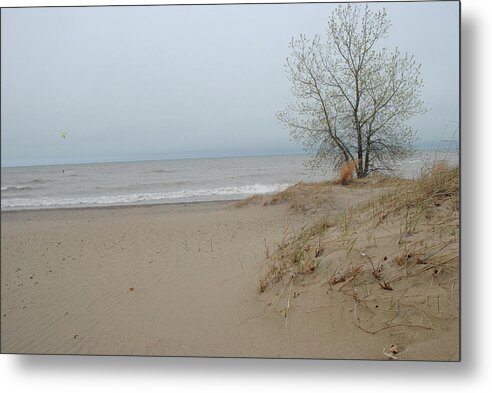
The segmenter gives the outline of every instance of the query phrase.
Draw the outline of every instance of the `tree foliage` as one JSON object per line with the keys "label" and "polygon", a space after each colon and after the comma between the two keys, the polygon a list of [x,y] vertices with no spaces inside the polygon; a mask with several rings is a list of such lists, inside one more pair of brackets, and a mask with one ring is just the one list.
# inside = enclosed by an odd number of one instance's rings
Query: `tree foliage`
{"label": "tree foliage", "polygon": [[369,6],[346,4],[338,6],[329,20],[325,38],[318,35],[311,39],[303,35],[290,41],[291,52],[286,63],[292,93],[295,99],[286,109],[277,113],[279,120],[286,125],[295,139],[302,140],[307,150],[314,155],[311,165],[320,166],[327,160],[332,160],[337,167],[350,160],[357,160],[357,177],[364,177],[374,172],[392,171],[395,162],[409,156],[413,152],[412,143],[415,139],[415,133],[407,123],[411,117],[426,112],[420,96],[423,82],[420,76],[420,68],[413,56],[402,53],[397,49],[390,51],[380,46],[380,41],[387,37],[390,23],[385,10],[373,12]]}

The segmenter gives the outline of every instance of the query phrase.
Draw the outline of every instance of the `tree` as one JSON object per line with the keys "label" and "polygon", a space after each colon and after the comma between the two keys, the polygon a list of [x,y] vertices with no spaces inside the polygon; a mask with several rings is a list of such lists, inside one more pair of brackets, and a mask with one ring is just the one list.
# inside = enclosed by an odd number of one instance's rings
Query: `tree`
{"label": "tree", "polygon": [[420,67],[410,55],[401,53],[397,48],[391,52],[381,46],[379,42],[387,36],[390,25],[385,9],[373,13],[368,6],[346,4],[338,7],[331,16],[324,41],[318,34],[312,40],[303,35],[290,42],[291,55],[285,61],[291,84],[291,90],[295,100],[283,111],[277,112],[277,117],[290,131],[294,138],[303,141],[307,151],[314,154],[311,164],[319,167],[327,160],[332,160],[337,167],[350,160],[357,160],[357,177],[364,177],[375,172],[392,171],[395,162],[409,156],[413,151],[412,144],[416,139],[415,133],[406,122],[412,117],[426,111],[420,96],[423,82],[420,76]]}

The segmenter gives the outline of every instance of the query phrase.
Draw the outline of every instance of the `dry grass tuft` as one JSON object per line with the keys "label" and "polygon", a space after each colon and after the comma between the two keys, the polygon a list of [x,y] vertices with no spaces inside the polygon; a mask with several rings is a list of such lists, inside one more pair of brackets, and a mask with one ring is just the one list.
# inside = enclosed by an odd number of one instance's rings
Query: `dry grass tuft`
{"label": "dry grass tuft", "polygon": [[311,212],[329,204],[332,200],[332,182],[306,183],[301,182],[294,185],[281,192],[268,197],[264,201],[263,206],[282,204],[288,204],[290,208],[295,212],[302,213]]}
{"label": "dry grass tuft", "polygon": [[262,195],[255,195],[238,201],[233,205],[237,208],[239,208],[255,205],[269,206],[285,204],[295,213],[307,213],[314,214],[326,211],[327,208],[332,209],[335,197],[338,197],[341,189],[345,192],[352,189],[367,190],[371,188],[380,190],[397,186],[408,181],[389,176],[376,175],[365,178],[357,179],[353,179],[342,188],[337,181],[328,181],[313,183],[300,182],[287,188],[286,190],[272,194]]}
{"label": "dry grass tuft", "polygon": [[348,187],[370,187],[376,180],[385,183],[378,191],[385,190],[354,206],[331,218],[326,217],[302,228],[297,234],[282,241],[267,257],[266,271],[259,281],[258,290],[263,292],[279,283],[284,286],[301,285],[306,291],[310,284],[321,280],[329,286],[332,296],[349,296],[354,302],[354,323],[363,331],[374,334],[398,327],[401,331],[434,330],[434,324],[445,319],[451,321],[456,304],[459,281],[459,168],[449,167],[444,163],[438,163],[433,167],[423,171],[419,179],[410,181],[394,179],[357,179]]}
{"label": "dry grass tuft", "polygon": [[435,166],[422,172],[421,176],[418,180],[408,183],[404,183],[401,187],[397,187],[392,193],[388,193],[386,200],[388,206],[392,212],[397,212],[403,209],[413,209],[417,208],[424,210],[440,206],[445,202],[450,203],[457,210],[459,203],[459,167],[448,168],[443,162],[438,162]]}
{"label": "dry grass tuft", "polygon": [[329,204],[333,200],[331,190],[334,183],[331,182],[307,183],[301,182],[289,187],[285,190],[274,194],[266,195],[256,195],[236,202],[234,206],[239,208],[254,204],[259,205],[268,206],[284,204],[288,205],[294,212],[299,213],[313,212]]}
{"label": "dry grass tuft", "polygon": [[267,256],[268,263],[266,272],[259,281],[258,288],[259,293],[264,292],[267,287],[272,286],[282,280],[285,274],[290,272],[295,276],[307,274],[314,272],[318,266],[320,259],[325,251],[325,246],[323,240],[323,235],[326,230],[334,225],[331,221],[325,218],[319,221],[312,226],[303,228],[298,234],[290,238],[285,239],[279,243],[275,251]]}

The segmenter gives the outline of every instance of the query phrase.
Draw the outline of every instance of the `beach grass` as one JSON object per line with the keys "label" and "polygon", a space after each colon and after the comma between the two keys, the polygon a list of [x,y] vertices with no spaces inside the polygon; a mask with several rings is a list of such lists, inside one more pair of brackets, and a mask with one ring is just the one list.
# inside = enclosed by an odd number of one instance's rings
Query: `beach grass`
{"label": "beach grass", "polygon": [[[407,180],[381,177],[352,180],[346,187],[353,189],[371,186],[373,195],[361,203],[339,211],[334,211],[326,206],[325,214],[313,220],[294,234],[283,239],[268,256],[257,287],[259,293],[290,287],[289,293],[301,289],[308,292],[312,285],[326,285],[329,294],[340,302],[344,301],[343,295],[351,301],[352,305],[348,311],[355,325],[366,333],[375,334],[391,329],[407,330],[411,333],[421,330],[433,330],[435,325],[451,319],[456,320],[458,311],[457,294],[459,284],[459,169],[440,162],[423,171],[417,180]],[[300,184],[288,191],[289,199],[296,199],[295,192],[305,186]],[[319,187],[325,187],[327,192],[338,192],[335,184],[327,183]],[[282,199],[285,194],[270,196],[272,200]],[[325,300],[328,305],[331,301],[328,295]],[[288,299],[289,309],[293,300]],[[411,344],[408,338],[407,347]]]}

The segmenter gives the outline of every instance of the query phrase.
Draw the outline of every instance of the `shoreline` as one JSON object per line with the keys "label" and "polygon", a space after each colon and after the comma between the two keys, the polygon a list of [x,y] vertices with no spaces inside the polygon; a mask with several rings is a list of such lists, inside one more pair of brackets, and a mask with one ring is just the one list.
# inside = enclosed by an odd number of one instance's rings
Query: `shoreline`
{"label": "shoreline", "polygon": [[[249,197],[244,198],[201,201],[179,202],[163,202],[130,204],[120,204],[114,205],[110,204],[104,205],[92,205],[70,206],[62,207],[64,206],[42,207],[30,208],[30,207],[15,209],[1,210],[0,214],[9,214],[27,212],[58,211],[71,211],[94,210],[109,210],[139,208],[160,207],[165,206],[174,207],[172,206],[205,205],[209,204],[212,205],[225,205],[229,203],[232,204],[248,198]],[[265,196],[269,194],[261,194]]]}
{"label": "shoreline", "polygon": [[[180,167],[172,168],[156,165],[147,166],[146,161],[115,163],[120,165],[143,164],[135,167],[116,167],[107,173],[99,168],[99,164],[92,164],[95,168],[88,172],[76,163],[73,173],[63,175],[68,177],[64,178],[55,170],[48,171],[44,170],[34,174],[20,167],[18,173],[12,169],[4,168],[6,178],[2,177],[2,212],[21,211],[27,210],[100,208],[118,206],[137,206],[142,205],[194,203],[241,200],[257,194],[272,193],[280,191],[299,182],[320,182],[336,178],[332,168],[326,167],[327,172],[320,171],[310,172],[300,171],[301,161],[294,160],[292,166],[287,156],[278,156],[282,161],[274,161],[267,163],[241,164],[235,172],[249,176],[251,172],[257,174],[253,179],[229,181],[222,179],[222,175],[216,169],[217,163],[211,165],[203,175],[187,177],[184,183],[181,175],[191,168]],[[395,168],[397,177],[408,179],[414,179],[427,164],[427,159],[434,160],[429,156],[408,160],[406,166]],[[283,166],[280,172],[276,169],[279,164],[286,165],[295,172],[291,177]],[[204,185],[202,179],[210,173],[212,177],[210,185]],[[122,180],[119,176],[115,182],[109,176],[129,172]],[[261,171],[264,164],[274,169],[268,170],[268,176]],[[453,156],[450,160],[454,163],[459,158]],[[135,173],[143,173],[140,177],[135,178]]]}

